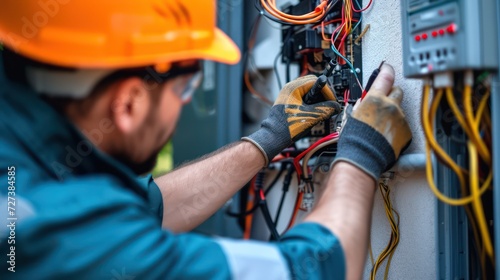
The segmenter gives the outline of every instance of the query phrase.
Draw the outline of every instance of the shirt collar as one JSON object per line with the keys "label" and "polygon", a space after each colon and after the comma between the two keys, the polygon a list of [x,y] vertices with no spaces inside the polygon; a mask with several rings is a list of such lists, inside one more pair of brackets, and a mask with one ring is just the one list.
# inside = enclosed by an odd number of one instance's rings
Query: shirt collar
{"label": "shirt collar", "polygon": [[128,167],[101,151],[74,126],[66,117],[59,114],[30,89],[13,83],[7,83],[0,91],[0,113],[10,131],[23,145],[31,157],[35,158],[40,166],[55,179],[60,181],[82,175],[101,173],[112,174],[143,197],[147,197],[146,193],[137,181],[138,176],[134,173]]}

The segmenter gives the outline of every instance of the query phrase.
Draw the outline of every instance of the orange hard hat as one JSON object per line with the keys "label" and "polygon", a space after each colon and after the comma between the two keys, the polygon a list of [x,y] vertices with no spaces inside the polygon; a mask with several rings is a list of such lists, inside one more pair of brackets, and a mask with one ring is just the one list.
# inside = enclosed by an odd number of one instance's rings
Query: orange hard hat
{"label": "orange hard hat", "polygon": [[102,1],[80,0],[3,0],[0,9],[0,41],[9,48],[31,59],[55,65],[79,68],[123,68],[150,65],[166,70],[172,62],[193,59],[204,59],[233,64],[239,61],[240,57],[239,49],[229,37],[216,27],[216,2],[212,0],[106,0]]}

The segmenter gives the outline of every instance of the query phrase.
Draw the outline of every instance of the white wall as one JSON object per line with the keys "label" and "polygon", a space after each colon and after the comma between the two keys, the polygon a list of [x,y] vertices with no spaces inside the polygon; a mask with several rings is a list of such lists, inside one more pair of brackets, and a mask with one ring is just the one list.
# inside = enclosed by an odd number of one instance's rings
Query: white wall
{"label": "white wall", "polygon": [[[436,201],[426,183],[425,175],[421,170],[397,175],[390,184],[394,207],[400,213],[400,242],[392,261],[388,279],[436,279],[437,275],[436,227],[435,223],[436,211]],[[413,132],[413,143],[405,153],[424,153],[424,141],[420,121],[421,83],[416,80],[408,80],[403,78],[402,62],[402,46],[400,16],[400,0],[375,0],[371,9],[364,16],[364,26],[370,23],[371,27],[363,40],[363,75],[365,84],[372,71],[384,60],[395,67],[397,75],[395,84],[401,87],[405,93],[403,107]],[[254,53],[257,65],[265,74],[266,84],[257,84],[256,86],[265,90],[272,96],[277,96],[278,90],[272,70],[272,62],[275,56],[279,52],[280,34],[274,23],[271,27],[268,22],[262,22]],[[371,241],[375,256],[382,251],[390,238],[390,228],[388,223],[380,194],[377,193],[373,213]],[[267,239],[269,235],[261,218],[258,214],[254,221],[253,237]],[[296,189],[296,185],[291,187],[288,201],[283,210],[281,220],[277,228],[283,229],[286,225],[285,217],[289,217],[294,198],[291,193]],[[279,182],[275,189],[267,196],[272,214],[276,208],[281,190],[281,186]],[[265,115],[266,109],[262,109],[262,105],[257,102],[249,102],[246,109],[258,115]],[[369,279],[369,272],[372,264],[367,260],[364,279]],[[385,263],[379,270],[377,279],[383,279]],[[284,81],[284,67],[280,65],[281,76]],[[257,127],[249,127],[247,133]],[[247,101],[252,101],[252,97],[247,97]]]}
{"label": "white wall", "polygon": [[[401,218],[400,227],[401,240],[391,263],[389,279],[436,279],[437,275],[436,227],[435,223],[436,211],[436,202],[435,198],[429,189],[423,172],[414,172],[414,174],[402,174],[396,177],[391,184],[393,203]],[[420,123],[421,87],[420,81],[404,79],[402,63],[402,38],[400,0],[385,0],[383,1],[373,1],[373,5],[370,11],[364,14],[364,24],[370,24],[370,29],[363,39],[363,75],[365,84],[372,70],[376,68],[382,60],[394,66],[397,75],[395,84],[401,87],[405,93],[403,107],[413,132],[413,141],[406,153],[424,153],[424,138]],[[377,194],[373,213],[371,242],[374,254],[381,252],[387,243],[389,238],[390,230],[380,194]],[[365,270],[365,279],[368,279],[371,264],[368,260]],[[377,279],[383,279],[385,264],[378,272]]]}

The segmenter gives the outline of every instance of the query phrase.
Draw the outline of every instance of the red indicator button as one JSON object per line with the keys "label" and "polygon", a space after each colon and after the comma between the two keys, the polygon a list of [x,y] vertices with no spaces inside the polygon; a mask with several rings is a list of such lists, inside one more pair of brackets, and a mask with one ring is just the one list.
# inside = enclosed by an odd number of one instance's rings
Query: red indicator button
{"label": "red indicator button", "polygon": [[416,35],[415,37],[415,41],[419,42],[421,40],[421,36],[420,35]]}
{"label": "red indicator button", "polygon": [[443,36],[445,33],[446,32],[442,29],[441,29],[438,31],[439,35]]}
{"label": "red indicator button", "polygon": [[451,34],[456,33],[457,29],[457,25],[453,23],[449,25],[446,29],[447,32]]}
{"label": "red indicator button", "polygon": [[428,37],[429,36],[425,33],[423,34],[422,35],[422,39],[426,40]]}
{"label": "red indicator button", "polygon": [[438,36],[438,32],[436,31],[432,31],[432,35],[433,37],[437,37]]}

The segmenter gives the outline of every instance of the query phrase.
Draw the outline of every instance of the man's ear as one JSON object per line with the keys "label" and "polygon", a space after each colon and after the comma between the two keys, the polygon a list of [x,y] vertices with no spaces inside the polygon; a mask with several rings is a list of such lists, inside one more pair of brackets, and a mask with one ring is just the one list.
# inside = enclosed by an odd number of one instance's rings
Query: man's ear
{"label": "man's ear", "polygon": [[151,99],[147,90],[144,86],[142,80],[136,77],[131,77],[121,81],[115,86],[112,97],[111,104],[111,115],[118,129],[124,134],[131,134],[138,130],[144,123],[151,108]]}

